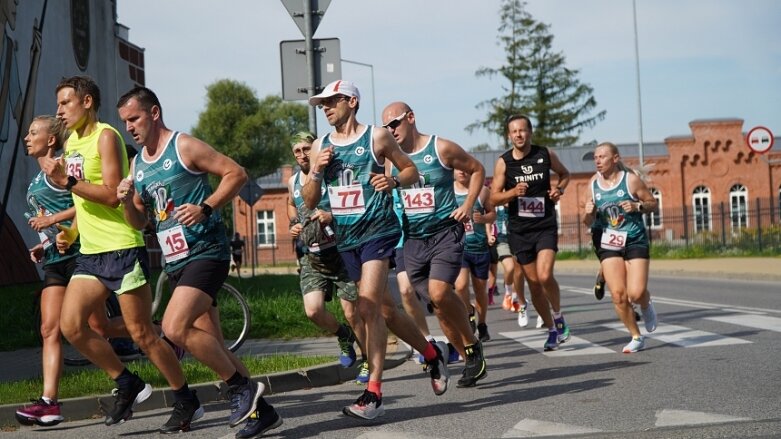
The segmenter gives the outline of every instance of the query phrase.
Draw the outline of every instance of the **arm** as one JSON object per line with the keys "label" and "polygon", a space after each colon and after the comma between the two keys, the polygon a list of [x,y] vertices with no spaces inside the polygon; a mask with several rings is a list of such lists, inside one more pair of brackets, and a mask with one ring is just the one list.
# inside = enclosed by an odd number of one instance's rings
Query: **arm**
{"label": "arm", "polygon": [[[132,178],[130,177],[121,180],[117,188],[117,197],[124,207],[124,216],[126,221],[134,228],[138,230],[144,229],[148,221],[145,210],[142,198],[136,193]],[[134,175],[134,166],[132,162],[131,164],[129,175]]]}
{"label": "arm", "polygon": [[[188,168],[204,172],[219,177],[220,181],[212,194],[202,201],[216,210],[228,203],[238,194],[242,186],[246,183],[248,178],[245,170],[232,159],[217,151],[206,143],[189,135],[182,134],[179,139],[179,152],[184,163]],[[199,205],[185,204],[175,208],[174,218],[185,226],[193,225],[206,219]]]}
{"label": "arm", "polygon": [[322,195],[321,190],[322,180],[324,171],[331,159],[333,154],[333,147],[328,147],[321,151],[321,139],[317,139],[313,144],[310,154],[311,160],[310,178],[302,187],[301,195],[307,208],[313,209],[319,204]]}
{"label": "arm", "polygon": [[[490,201],[490,192],[487,187],[483,186],[480,191],[479,199],[481,203],[484,207],[485,212],[484,214],[474,213],[473,219],[475,223],[485,224],[488,226],[492,226],[492,225],[496,219],[496,212],[493,206]],[[491,230],[489,234],[493,234]]]}
{"label": "arm", "polygon": [[636,212],[645,213],[654,212],[657,208],[657,201],[650,192],[642,179],[633,172],[628,173],[628,185],[630,193],[640,201],[636,202],[625,201],[621,203],[623,209],[628,212]]}
{"label": "arm", "polygon": [[76,239],[79,234],[77,221],[78,217],[75,217],[70,227],[66,227],[59,224],[55,225],[60,231],[57,235],[55,239],[55,243],[59,253],[64,254]]}
{"label": "arm", "polygon": [[485,170],[481,163],[477,161],[474,157],[467,153],[458,145],[451,141],[439,138],[438,150],[446,166],[463,171],[470,174],[470,179],[467,196],[463,204],[456,209],[450,216],[459,221],[468,220],[472,215],[472,209],[477,198],[481,195],[485,178]]}
{"label": "arm", "polygon": [[558,175],[558,182],[555,188],[551,188],[549,191],[549,196],[553,202],[558,202],[565,189],[569,183],[570,178],[570,174],[568,170],[561,162],[557,155],[552,150],[548,149],[551,161],[551,169]]}
{"label": "arm", "polygon": [[490,189],[490,201],[493,206],[500,205],[504,205],[510,202],[514,198],[520,196],[517,192],[518,185],[514,191],[505,191],[504,189],[506,177],[505,175],[506,167],[504,160],[500,157],[495,164],[494,175]]}
{"label": "arm", "polygon": [[297,209],[293,201],[293,183],[295,176],[291,176],[288,182],[288,189],[289,193],[287,205],[287,214],[289,219],[290,225],[289,231],[293,239],[297,239],[301,232],[303,227],[298,218],[298,214]]}
{"label": "arm", "polygon": [[37,232],[39,232],[53,225],[64,221],[73,219],[75,216],[75,208],[73,206],[69,208],[51,215],[30,218],[28,222],[31,227]]}
{"label": "arm", "polygon": [[[592,196],[589,196],[586,202],[584,207],[585,215],[583,219],[583,224],[587,226],[587,227],[591,227],[594,222],[596,218],[596,206]],[[589,180],[589,187],[593,187],[593,183],[597,176],[595,175]]]}
{"label": "arm", "polygon": [[[374,147],[376,156],[387,158],[399,170],[398,179],[402,186],[409,186],[418,181],[419,175],[417,168],[411,160],[401,149],[394,138],[387,129],[373,129],[373,135]],[[373,174],[370,180],[376,191],[383,191],[395,188],[396,184],[391,177],[384,173],[382,174]]]}

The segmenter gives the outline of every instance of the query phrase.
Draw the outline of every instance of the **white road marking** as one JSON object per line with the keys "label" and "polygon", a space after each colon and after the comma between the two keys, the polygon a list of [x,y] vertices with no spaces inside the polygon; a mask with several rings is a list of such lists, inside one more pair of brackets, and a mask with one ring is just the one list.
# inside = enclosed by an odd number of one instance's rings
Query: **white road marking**
{"label": "white road marking", "polygon": [[558,350],[546,352],[544,350],[544,345],[547,335],[544,331],[514,331],[512,332],[502,332],[498,335],[512,339],[532,349],[550,357],[560,357],[582,355],[603,354],[616,353],[612,350],[598,345],[573,335],[566,343],[560,344]]}
{"label": "white road marking", "polygon": [[[659,323],[655,332],[649,334],[642,331],[645,336],[662,342],[687,348],[696,347],[708,347],[752,343],[751,341],[722,335],[705,331],[697,330],[681,326],[669,324]],[[628,332],[622,323],[610,323],[599,325],[623,332]]]}
{"label": "white road marking", "polygon": [[581,434],[599,433],[605,431],[598,429],[575,425],[543,421],[531,419],[524,419],[518,423],[511,429],[505,432],[502,436],[504,438],[544,437],[545,436],[569,436]]}
{"label": "white road marking", "polygon": [[777,332],[781,332],[781,318],[760,315],[742,314],[732,314],[730,315],[705,317],[706,320],[710,320],[759,329]]}
{"label": "white road marking", "polygon": [[663,409],[656,412],[656,421],[655,426],[660,427],[679,426],[705,424],[726,423],[740,421],[747,421],[752,419],[712,413],[698,412],[692,411]]}

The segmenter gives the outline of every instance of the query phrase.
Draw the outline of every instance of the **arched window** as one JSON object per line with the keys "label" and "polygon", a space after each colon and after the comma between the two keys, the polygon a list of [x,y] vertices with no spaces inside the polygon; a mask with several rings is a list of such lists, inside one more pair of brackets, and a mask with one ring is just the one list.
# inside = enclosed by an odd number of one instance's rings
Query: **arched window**
{"label": "arched window", "polygon": [[662,229],[662,197],[661,193],[658,189],[654,188],[649,188],[650,192],[657,201],[657,210],[654,212],[648,213],[645,215],[646,227],[653,229]]}
{"label": "arched window", "polygon": [[694,232],[697,233],[705,231],[710,231],[712,228],[711,205],[711,197],[710,190],[704,186],[699,186],[694,189],[692,204],[694,212]]}
{"label": "arched window", "polygon": [[730,212],[731,230],[733,234],[740,233],[741,229],[748,227],[748,192],[745,186],[741,184],[735,184],[730,189]]}

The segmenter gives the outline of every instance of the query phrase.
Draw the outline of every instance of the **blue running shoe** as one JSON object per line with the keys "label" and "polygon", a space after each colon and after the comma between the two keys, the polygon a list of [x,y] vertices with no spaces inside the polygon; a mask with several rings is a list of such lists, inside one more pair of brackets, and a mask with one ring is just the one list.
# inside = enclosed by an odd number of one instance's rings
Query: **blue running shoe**
{"label": "blue running shoe", "polygon": [[239,439],[259,437],[266,432],[282,425],[283,421],[276,411],[273,407],[269,405],[270,409],[262,413],[257,410],[250,416],[245,427],[235,434],[235,438]]}
{"label": "blue running shoe", "polygon": [[544,351],[553,351],[558,349],[558,333],[555,329],[548,332],[548,337],[544,345]]}
{"label": "blue running shoe", "polygon": [[558,319],[554,319],[556,330],[558,334],[558,343],[562,344],[570,339],[570,330],[569,326],[565,322],[563,317]]}
{"label": "blue running shoe", "polygon": [[356,378],[356,384],[364,385],[368,383],[370,375],[368,361],[363,361],[360,368],[359,372]]}
{"label": "blue running shoe", "polygon": [[232,428],[249,418],[256,410],[258,401],[265,390],[265,385],[262,383],[257,383],[251,379],[247,379],[247,383],[243,385],[229,386],[228,393],[230,404],[230,409],[229,426]]}
{"label": "blue running shoe", "polygon": [[339,362],[342,367],[347,368],[351,367],[355,363],[357,358],[356,353],[353,346],[353,341],[348,339],[344,339],[340,338],[338,341],[340,348]]}
{"label": "blue running shoe", "polygon": [[460,355],[454,346],[450,343],[448,343],[447,346],[449,351],[448,358],[448,364],[456,363],[460,361]]}

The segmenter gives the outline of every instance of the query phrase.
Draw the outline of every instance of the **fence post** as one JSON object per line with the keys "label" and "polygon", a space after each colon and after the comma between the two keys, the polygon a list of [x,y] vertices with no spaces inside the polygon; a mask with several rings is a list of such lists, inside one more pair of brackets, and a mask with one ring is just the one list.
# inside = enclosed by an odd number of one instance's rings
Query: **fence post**
{"label": "fence post", "polygon": [[685,247],[688,248],[689,244],[688,220],[688,213],[686,205],[684,203],[683,208],[683,225],[684,233]]}
{"label": "fence post", "polygon": [[581,229],[582,224],[579,220],[579,213],[577,216],[578,221],[576,221],[577,228],[578,244],[578,254],[582,254],[583,249],[582,248],[582,233],[583,233]]}
{"label": "fence post", "polygon": [[757,218],[757,231],[758,249],[761,254],[763,247],[761,220],[761,200],[758,196],[756,200]]}
{"label": "fence post", "polygon": [[720,202],[720,211],[722,235],[722,247],[726,248],[726,229],[724,213],[724,202]]}

